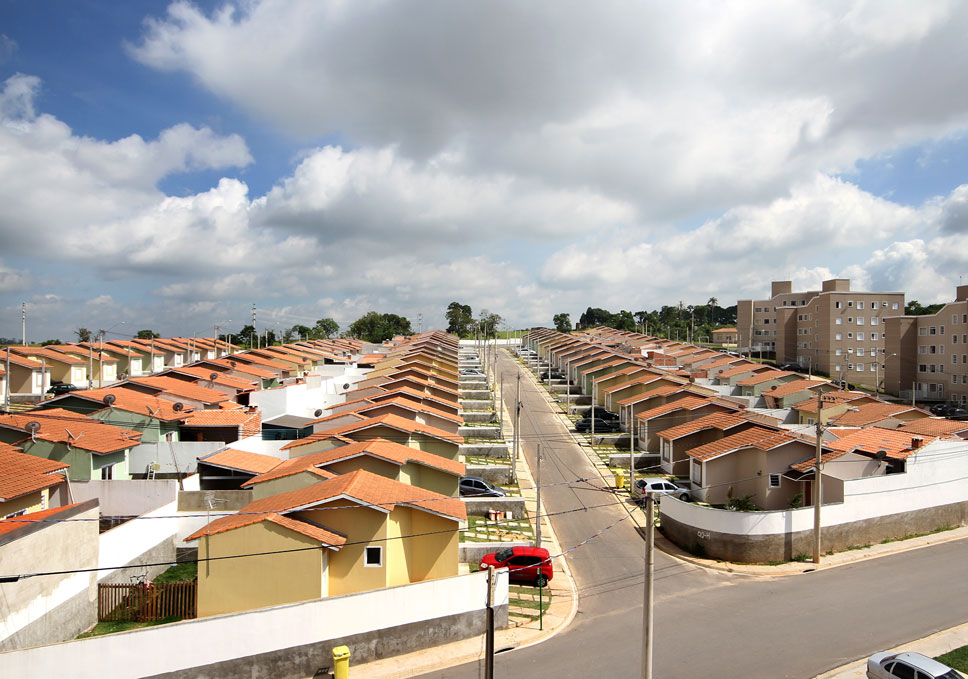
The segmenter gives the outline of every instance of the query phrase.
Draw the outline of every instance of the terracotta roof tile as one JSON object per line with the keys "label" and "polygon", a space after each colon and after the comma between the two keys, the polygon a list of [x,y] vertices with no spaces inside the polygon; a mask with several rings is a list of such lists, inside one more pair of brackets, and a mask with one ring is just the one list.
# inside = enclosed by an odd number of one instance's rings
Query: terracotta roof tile
{"label": "terracotta roof tile", "polygon": [[230,400],[230,397],[223,392],[194,384],[176,378],[164,376],[143,377],[133,378],[114,386],[121,389],[128,383],[150,387],[169,394],[175,397],[189,399],[208,404],[215,404]]}
{"label": "terracotta roof tile", "polygon": [[67,445],[98,454],[106,454],[134,447],[139,444],[142,435],[140,432],[107,424],[96,419],[61,409],[52,408],[34,410],[24,414],[0,415],[0,426],[23,432],[25,441],[32,437],[26,425],[32,421],[38,422],[41,426],[32,434],[35,438],[50,442]]}
{"label": "terracotta roof tile", "polygon": [[912,421],[902,425],[896,430],[916,434],[935,436],[944,436],[960,434],[968,434],[968,421],[958,421],[935,417],[929,417]]}
{"label": "terracotta roof tile", "polygon": [[199,461],[210,465],[255,474],[260,474],[270,470],[281,462],[280,458],[262,454],[228,448],[198,458]]}
{"label": "terracotta roof tile", "polygon": [[673,440],[705,429],[715,429],[726,430],[735,426],[748,423],[746,419],[739,415],[731,413],[713,413],[692,421],[666,429],[658,433],[659,437],[669,440]]}
{"label": "terracotta roof tile", "polygon": [[780,379],[785,377],[798,375],[792,371],[770,370],[767,371],[763,371],[752,376],[738,381],[736,386],[752,386],[773,380]]}
{"label": "terracotta roof tile", "polygon": [[302,472],[310,468],[318,468],[350,458],[368,454],[401,465],[411,462],[445,471],[458,476],[465,475],[465,465],[434,454],[425,452],[383,439],[379,438],[360,442],[356,442],[336,448],[289,459],[278,464],[270,470],[246,482],[244,487]]}
{"label": "terracotta roof tile", "polygon": [[76,507],[82,503],[74,503],[76,504],[67,505],[31,513],[24,516],[0,520],[0,535],[10,532],[16,529],[33,522],[54,521],[56,516],[69,509]]}
{"label": "terracotta roof tile", "polygon": [[712,405],[713,403],[709,398],[693,395],[689,395],[684,397],[647,410],[641,413],[636,414],[637,419],[647,420],[678,410],[692,410],[704,406]]}
{"label": "terracotta roof tile", "polygon": [[800,380],[795,380],[774,386],[763,392],[762,395],[780,398],[825,385],[829,385],[831,383],[819,380],[802,379]]}
{"label": "terracotta roof tile", "polygon": [[65,463],[47,459],[24,453],[11,445],[0,443],[0,502],[2,502],[66,482],[65,476],[60,473],[68,469],[70,465]]}
{"label": "terracotta roof tile", "polygon": [[455,434],[451,434],[443,430],[392,414],[388,414],[370,418],[356,422],[315,433],[305,438],[296,440],[283,446],[282,449],[290,449],[335,436],[344,436],[378,426],[384,426],[408,432],[426,435],[458,445],[463,444],[463,437]]}
{"label": "terracotta roof tile", "polygon": [[723,371],[718,374],[717,378],[727,378],[742,374],[749,372],[757,373],[766,370],[772,370],[769,367],[761,364],[751,363],[737,366]]}
{"label": "terracotta roof tile", "polygon": [[793,441],[801,440],[787,433],[755,426],[725,437],[685,451],[686,455],[697,460],[708,460],[741,448],[753,447],[763,450],[768,450]]}
{"label": "terracotta roof tile", "polygon": [[888,458],[901,460],[905,459],[915,452],[915,439],[919,439],[924,445],[932,441],[937,437],[913,434],[910,432],[884,428],[875,426],[856,430],[845,434],[838,439],[827,441],[825,445],[835,451],[846,452],[861,451],[871,455],[883,450]]}
{"label": "terracotta roof tile", "polygon": [[894,415],[905,414],[921,415],[925,418],[929,417],[928,413],[912,406],[884,403],[866,403],[857,406],[857,411],[848,411],[833,420],[837,426],[866,426],[887,419]]}

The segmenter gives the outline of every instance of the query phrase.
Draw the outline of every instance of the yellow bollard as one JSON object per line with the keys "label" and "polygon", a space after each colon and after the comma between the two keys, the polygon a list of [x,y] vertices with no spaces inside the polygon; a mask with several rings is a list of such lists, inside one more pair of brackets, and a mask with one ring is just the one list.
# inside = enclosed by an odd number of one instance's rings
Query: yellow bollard
{"label": "yellow bollard", "polygon": [[615,477],[615,486],[617,489],[621,489],[625,487],[625,475],[623,471],[616,471],[614,475]]}
{"label": "yellow bollard", "polygon": [[349,675],[349,668],[350,650],[346,645],[333,647],[334,673],[334,679],[348,679]]}

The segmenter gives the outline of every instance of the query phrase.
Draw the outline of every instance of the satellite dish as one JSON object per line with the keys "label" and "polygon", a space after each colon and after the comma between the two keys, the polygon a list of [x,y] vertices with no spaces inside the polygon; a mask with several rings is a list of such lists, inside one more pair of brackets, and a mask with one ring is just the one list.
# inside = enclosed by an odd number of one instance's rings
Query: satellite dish
{"label": "satellite dish", "polygon": [[316,409],[314,412],[314,417],[319,417],[322,415],[323,411],[322,409]]}
{"label": "satellite dish", "polygon": [[218,373],[216,372],[212,372],[209,377],[211,381],[215,381],[218,377]]}
{"label": "satellite dish", "polygon": [[116,396],[113,394],[108,394],[103,397],[102,401],[109,407],[113,405],[116,400]]}
{"label": "satellite dish", "polygon": [[175,412],[181,412],[184,408],[184,404],[181,402],[175,402],[172,407]]}
{"label": "satellite dish", "polygon": [[229,364],[232,368],[236,368],[237,366],[237,362],[233,360],[229,360]]}
{"label": "satellite dish", "polygon": [[887,451],[882,449],[877,451],[874,456],[874,460],[882,461],[886,459],[887,455]]}
{"label": "satellite dish", "polygon": [[343,389],[345,390],[349,390],[351,385],[348,383],[344,383],[343,385]]}
{"label": "satellite dish", "polygon": [[30,421],[25,425],[25,429],[31,433],[31,434],[35,433],[40,430],[41,424],[37,421]]}
{"label": "satellite dish", "polygon": [[123,380],[122,381],[127,379],[127,374],[123,372],[119,375],[119,380]]}

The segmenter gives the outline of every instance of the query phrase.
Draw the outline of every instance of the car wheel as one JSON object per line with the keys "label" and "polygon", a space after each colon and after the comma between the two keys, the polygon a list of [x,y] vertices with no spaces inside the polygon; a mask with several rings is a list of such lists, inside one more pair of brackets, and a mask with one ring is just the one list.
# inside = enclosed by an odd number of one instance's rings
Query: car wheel
{"label": "car wheel", "polygon": [[536,583],[537,587],[542,588],[546,587],[548,581],[547,577],[543,575],[539,575],[536,579]]}
{"label": "car wheel", "polygon": [[686,493],[682,493],[684,494],[679,495],[679,499],[684,502],[688,502],[689,500],[689,495]]}

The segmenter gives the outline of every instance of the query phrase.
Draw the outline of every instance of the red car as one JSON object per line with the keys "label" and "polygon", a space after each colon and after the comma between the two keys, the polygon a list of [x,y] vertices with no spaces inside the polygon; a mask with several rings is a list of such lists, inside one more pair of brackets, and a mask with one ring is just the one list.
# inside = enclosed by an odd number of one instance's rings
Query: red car
{"label": "red car", "polygon": [[529,547],[513,547],[484,555],[480,561],[479,568],[485,570],[492,566],[496,568],[508,567],[509,571],[509,577],[511,581],[532,583],[543,588],[553,577],[553,566],[548,550],[543,548]]}

